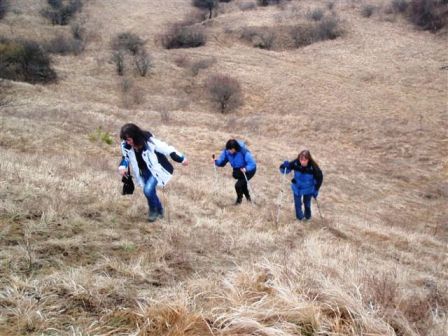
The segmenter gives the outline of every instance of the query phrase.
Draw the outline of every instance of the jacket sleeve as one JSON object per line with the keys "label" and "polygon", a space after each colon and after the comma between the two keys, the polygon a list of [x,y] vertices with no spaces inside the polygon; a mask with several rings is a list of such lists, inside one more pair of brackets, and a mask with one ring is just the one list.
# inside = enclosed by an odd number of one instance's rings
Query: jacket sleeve
{"label": "jacket sleeve", "polygon": [[284,174],[288,174],[290,173],[292,169],[293,162],[285,161],[279,166],[280,173]]}
{"label": "jacket sleeve", "polygon": [[179,163],[181,163],[185,160],[185,156],[180,152],[176,150],[173,146],[171,146],[164,142],[153,137],[152,136],[150,141],[155,145],[155,150],[160,153],[166,156],[170,156],[173,160]]}
{"label": "jacket sleeve", "polygon": [[120,146],[122,153],[122,158],[119,165],[119,168],[126,168],[126,170],[129,166],[129,159],[124,147],[125,147],[125,142],[123,141]]}
{"label": "jacket sleeve", "polygon": [[256,163],[254,158],[251,152],[249,151],[247,151],[244,158],[246,163],[246,167],[245,167],[247,171],[253,171],[256,167]]}
{"label": "jacket sleeve", "polygon": [[316,184],[316,189],[318,192],[322,184],[323,180],[323,174],[320,168],[319,168],[313,170],[313,174]]}
{"label": "jacket sleeve", "polygon": [[216,160],[215,161],[215,165],[219,167],[223,167],[227,164],[228,160],[228,159],[226,155],[226,150],[223,150],[220,155],[218,159]]}

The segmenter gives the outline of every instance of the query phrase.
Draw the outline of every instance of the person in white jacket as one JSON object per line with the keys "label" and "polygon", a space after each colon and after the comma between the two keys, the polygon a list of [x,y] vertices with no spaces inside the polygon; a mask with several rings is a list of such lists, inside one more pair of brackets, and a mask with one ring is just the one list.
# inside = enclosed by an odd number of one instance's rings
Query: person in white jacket
{"label": "person in white jacket", "polygon": [[155,138],[150,132],[142,130],[135,124],[129,123],[122,126],[120,133],[121,142],[122,158],[119,168],[119,171],[122,176],[126,175],[130,170],[129,165],[131,166],[133,174],[137,182],[142,188],[147,199],[149,208],[148,219],[151,223],[159,218],[163,218],[163,207],[156,193],[156,186],[164,187],[171,178],[174,170],[167,157],[168,156],[173,160],[185,166],[189,164],[185,156],[173,147],[162,141]]}

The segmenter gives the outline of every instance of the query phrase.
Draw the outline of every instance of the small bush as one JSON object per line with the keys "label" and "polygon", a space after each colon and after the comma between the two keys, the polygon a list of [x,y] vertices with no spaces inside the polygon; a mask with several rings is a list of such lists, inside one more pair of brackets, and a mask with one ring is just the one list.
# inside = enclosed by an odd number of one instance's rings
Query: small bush
{"label": "small bush", "polygon": [[103,131],[101,127],[98,127],[97,129],[89,134],[89,137],[90,141],[95,142],[102,142],[108,145],[112,145],[113,143],[113,139],[112,135],[108,132],[107,131]]}
{"label": "small bush", "polygon": [[240,38],[242,39],[251,42],[253,46],[259,48],[264,49],[271,50],[276,37],[274,32],[268,28],[264,27],[247,27],[243,29]]}
{"label": "small bush", "polygon": [[267,7],[265,6],[273,5],[277,5],[281,3],[283,1],[281,0],[257,0],[257,2],[258,6]]}
{"label": "small bush", "polygon": [[309,45],[316,42],[321,41],[335,39],[342,35],[343,31],[339,26],[339,22],[337,18],[333,17],[327,17],[320,21],[319,23],[311,25],[298,25],[292,28],[290,32],[290,35],[294,42],[294,46],[297,48]]}
{"label": "small bush", "polygon": [[193,6],[194,6],[201,9],[205,9],[209,11],[209,18],[212,18],[213,12],[218,6],[218,0],[192,0],[192,2]]}
{"label": "small bush", "polygon": [[8,93],[9,90],[11,86],[5,82],[6,81],[0,79],[0,107],[3,107],[9,105],[11,101],[10,97]]}
{"label": "small bush", "polygon": [[190,67],[192,75],[194,76],[198,75],[200,70],[206,69],[208,68],[215,63],[216,63],[216,59],[214,58],[207,58],[209,59],[204,59],[198,60],[192,63]]}
{"label": "small bush", "polygon": [[319,21],[323,18],[324,14],[324,10],[319,8],[316,8],[306,14],[307,19],[315,21]]}
{"label": "small bush", "polygon": [[409,18],[412,23],[424,30],[429,30],[435,32],[439,30],[447,24],[448,10],[448,6],[445,1],[441,0],[412,0],[410,4],[410,14]]}
{"label": "small bush", "polygon": [[409,4],[407,0],[392,0],[391,5],[393,12],[398,13],[404,13],[407,9],[409,5]]}
{"label": "small bush", "polygon": [[49,8],[42,10],[41,14],[45,17],[50,20],[53,25],[67,25],[74,16],[78,12],[82,9],[83,4],[81,0],[69,0],[68,4],[64,5],[62,1],[58,1],[49,1]]}
{"label": "small bush", "polygon": [[173,25],[168,29],[166,33],[161,36],[161,42],[163,46],[167,49],[186,48],[192,48],[199,47],[206,44],[206,37],[202,27],[198,27],[188,26],[183,23],[179,23]]}
{"label": "small bush", "polygon": [[326,5],[328,9],[329,10],[333,10],[334,6],[334,2],[332,1],[328,1],[326,4]]}
{"label": "small bush", "polygon": [[341,28],[340,27],[340,23],[338,19],[334,17],[328,17],[320,21],[316,28],[316,34],[317,38],[319,41],[328,40],[332,40],[337,38],[341,36],[343,32]]}
{"label": "small bush", "polygon": [[8,1],[6,0],[0,0],[0,19],[4,18],[4,16],[5,16],[8,9]]}
{"label": "small bush", "polygon": [[224,113],[241,105],[242,101],[241,90],[241,86],[237,80],[226,75],[214,75],[209,77],[206,83],[206,86],[211,100],[216,103],[221,113]]}
{"label": "small bush", "polygon": [[131,53],[132,55],[136,55],[142,48],[144,44],[144,41],[137,35],[133,33],[127,32],[118,35],[113,39],[112,44],[112,48],[117,51],[120,50],[127,51]]}
{"label": "small bush", "polygon": [[256,9],[257,5],[255,2],[243,2],[239,4],[239,9],[243,11]]}
{"label": "small bush", "polygon": [[372,16],[376,8],[373,5],[369,4],[365,4],[367,5],[363,5],[361,9],[361,15],[366,18],[368,18]]}
{"label": "small bush", "polygon": [[43,47],[37,43],[32,41],[0,39],[0,77],[7,79],[29,82],[30,83],[49,83],[55,81],[57,77],[55,72],[51,67],[51,62],[48,54]]}
{"label": "small bush", "polygon": [[124,66],[125,68],[124,59],[124,55],[122,51],[120,50],[116,51],[114,51],[112,55],[112,62],[116,65],[116,69],[117,73],[119,76],[123,76],[124,72]]}
{"label": "small bush", "polygon": [[46,49],[48,52],[63,55],[73,54],[77,55],[81,53],[84,49],[84,45],[83,41],[73,38],[68,38],[62,35],[60,35],[53,39],[47,44]]}
{"label": "small bush", "polygon": [[153,67],[152,61],[150,55],[145,51],[147,50],[141,50],[135,55],[134,59],[134,63],[137,70],[140,75],[140,76],[145,77],[150,69]]}

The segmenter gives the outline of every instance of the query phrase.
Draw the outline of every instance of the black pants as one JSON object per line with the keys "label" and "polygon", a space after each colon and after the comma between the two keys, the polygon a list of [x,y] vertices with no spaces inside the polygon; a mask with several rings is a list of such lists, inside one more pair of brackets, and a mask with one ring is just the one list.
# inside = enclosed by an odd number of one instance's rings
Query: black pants
{"label": "black pants", "polygon": [[[233,173],[232,175],[237,181],[235,184],[235,188],[237,195],[237,200],[242,200],[243,195],[243,193],[246,198],[246,199],[250,200],[250,196],[246,180],[244,176],[243,172],[240,171],[240,169],[233,169]],[[246,171],[245,175],[246,173],[247,180],[249,180],[255,175],[256,171],[256,169],[255,169],[251,171]]]}

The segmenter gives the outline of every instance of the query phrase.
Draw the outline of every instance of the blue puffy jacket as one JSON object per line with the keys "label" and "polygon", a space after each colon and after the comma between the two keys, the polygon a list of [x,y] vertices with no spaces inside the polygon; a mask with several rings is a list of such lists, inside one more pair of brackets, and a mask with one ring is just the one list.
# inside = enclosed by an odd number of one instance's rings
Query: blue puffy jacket
{"label": "blue puffy jacket", "polygon": [[286,160],[280,167],[280,172],[288,174],[293,170],[294,172],[294,176],[291,187],[295,195],[299,196],[306,195],[312,195],[316,196],[319,190],[323,180],[323,176],[322,172],[318,167],[314,167],[310,164],[303,168],[298,160],[294,160],[290,162]]}
{"label": "blue puffy jacket", "polygon": [[236,152],[235,154],[231,154],[229,150],[223,150],[218,158],[215,162],[216,166],[223,167],[229,162],[234,169],[246,168],[246,171],[252,171],[256,169],[256,163],[254,158],[251,152],[247,148],[243,142],[238,140],[240,147],[240,151]]}

